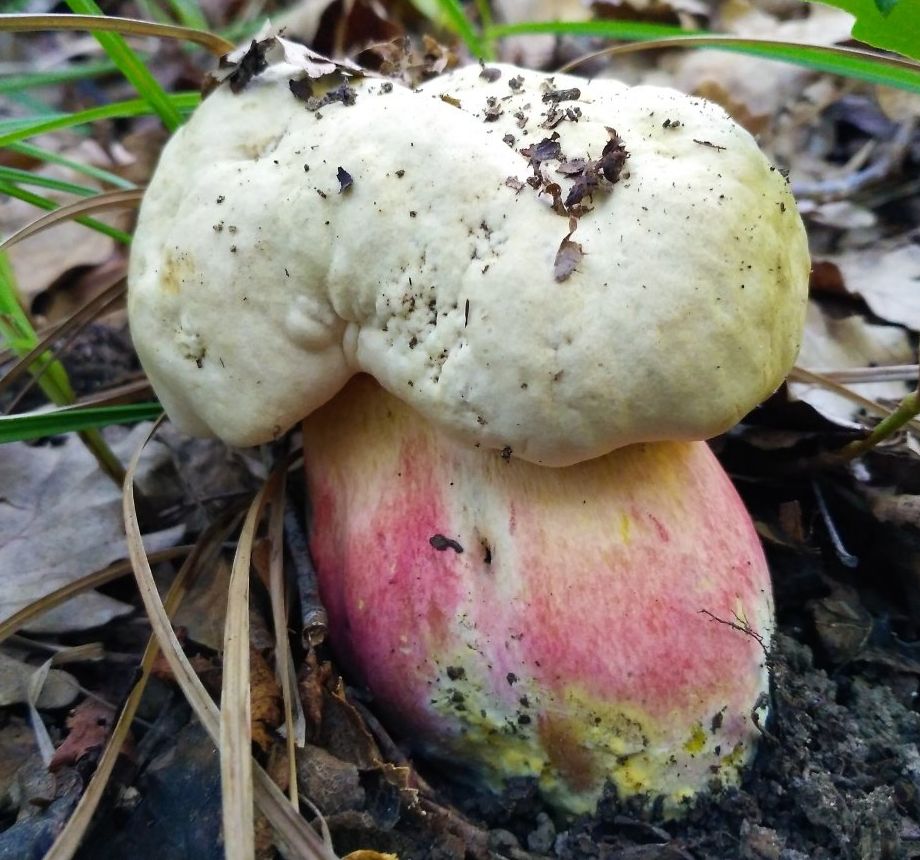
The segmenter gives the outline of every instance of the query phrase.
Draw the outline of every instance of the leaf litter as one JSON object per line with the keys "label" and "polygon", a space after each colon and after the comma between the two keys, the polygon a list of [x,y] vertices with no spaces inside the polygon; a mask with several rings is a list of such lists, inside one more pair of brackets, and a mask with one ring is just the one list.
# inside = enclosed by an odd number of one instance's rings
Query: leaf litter
{"label": "leaf litter", "polygon": [[[29,446],[22,442],[4,445],[0,466],[0,620],[53,591],[125,557],[124,533],[120,515],[121,492],[99,469],[98,464],[76,437],[68,438],[62,445]],[[96,591],[78,596],[29,624],[29,631],[47,633],[73,632],[101,626],[134,610],[132,606]],[[150,533],[145,541],[149,551],[168,548],[181,540],[185,526],[181,524]],[[127,433],[115,430],[111,435],[121,437],[111,443],[114,451],[124,459],[145,432],[143,425]],[[167,453],[162,450],[146,463],[150,470],[163,465]]]}
{"label": "leaf litter", "polygon": [[[441,766],[410,756],[399,735],[391,737],[360,690],[350,688],[322,642],[322,627],[301,642],[299,621],[322,611],[290,528],[284,530],[284,570],[296,579],[288,619],[306,742],[295,749],[296,781],[324,816],[338,853],[372,848],[401,856],[610,858],[885,858],[920,856],[920,647],[920,445],[910,427],[855,463],[832,459],[835,451],[876,424],[879,415],[826,388],[798,379],[713,445],[740,488],[768,549],[781,630],[773,654],[773,712],[753,768],[743,784],[699,801],[684,822],[661,822],[652,801],[621,801],[610,791],[595,815],[566,820],[549,816],[530,781],[517,781],[498,796],[473,793]],[[920,138],[913,129],[895,160],[885,148],[911,117],[870,86],[845,84],[809,71],[725,54],[703,53],[625,60],[615,73],[636,81],[673,82],[716,99],[754,132],[801,192],[817,268],[801,367],[831,378],[847,371],[844,388],[890,410],[917,378],[873,379],[885,366],[915,366],[918,331],[915,228],[920,219],[920,191],[908,181],[920,167]],[[135,761],[118,777],[84,848],[85,855],[162,856],[164,845],[202,857],[219,855],[220,805],[217,755],[176,691],[173,670],[162,663],[141,703]],[[98,558],[83,548],[81,510],[42,493],[46,479],[62,499],[109,498],[87,483],[94,464],[71,457],[72,439],[59,446],[5,447],[0,462],[0,531],[10,515],[24,528],[30,550],[13,557],[0,537],[4,595],[34,601],[41,572],[58,583],[71,574],[59,554],[69,538],[85,573],[116,558],[117,532],[102,530]],[[314,75],[353,73],[344,61],[330,70],[310,50],[359,51],[381,71],[417,83],[456,62],[458,51],[417,36],[413,19],[357,1],[346,10],[313,3],[308,50],[283,37],[254,52],[251,39],[235,62],[248,65],[246,86],[259,76],[260,50],[280,51],[292,63],[303,100],[314,98]],[[90,768],[102,733],[76,731],[78,715],[93,713],[94,699],[81,697],[69,732],[64,704],[36,703],[64,764],[52,782],[35,749],[0,764],[16,765],[6,794],[23,821],[0,834],[0,852],[12,844],[20,857],[59,829],[82,791],[81,768]],[[142,485],[155,510],[153,534],[175,543],[180,522],[193,534],[251,493],[264,471],[214,446],[180,443],[171,435],[162,458]],[[602,15],[833,42],[846,37],[845,15],[777,0],[762,3],[614,0],[597,5]],[[248,652],[252,673],[252,725],[261,764],[278,779],[280,804],[289,771],[272,656],[267,592],[252,582],[253,639]],[[182,684],[201,677],[213,694],[222,685],[221,600],[231,557],[225,553],[206,567],[180,626],[179,647],[193,667]],[[547,130],[522,129],[518,144],[537,156],[532,178],[562,212],[591,202],[592,174],[577,154],[539,148]],[[125,588],[98,595],[98,607],[75,624],[71,610],[61,622],[69,638],[100,637],[112,653],[138,650],[134,596]],[[526,58],[530,65],[557,66],[592,47],[587,39],[539,37],[503,41],[501,59]],[[583,4],[522,0],[499,4],[506,20],[591,14]],[[563,282],[577,272],[582,252],[570,231],[559,247],[554,267]],[[108,661],[67,668],[85,689],[112,693],[99,676]],[[555,170],[580,190],[570,200],[550,190],[543,171]],[[297,521],[304,507],[303,489],[293,478],[286,511]],[[74,282],[71,264],[60,259],[55,291],[65,295]],[[142,125],[107,131],[111,153]],[[3,729],[33,737],[11,706]],[[213,25],[229,22],[229,3],[209,5]],[[10,655],[34,678],[35,657],[20,650]],[[24,585],[8,572],[7,558],[30,571]],[[161,563],[157,576],[168,583],[175,566]],[[151,137],[145,164],[151,163],[159,143]],[[51,283],[30,286],[39,302]],[[216,709],[200,711],[212,731]],[[607,71],[597,59],[587,73]]]}

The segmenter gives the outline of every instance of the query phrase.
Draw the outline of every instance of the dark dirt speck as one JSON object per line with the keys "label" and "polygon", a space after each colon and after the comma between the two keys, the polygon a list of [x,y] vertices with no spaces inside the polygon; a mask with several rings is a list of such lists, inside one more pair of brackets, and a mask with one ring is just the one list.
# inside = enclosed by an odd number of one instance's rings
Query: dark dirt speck
{"label": "dark dirt speck", "polygon": [[456,540],[445,537],[443,534],[438,533],[429,538],[429,544],[435,549],[441,552],[451,549],[459,554],[463,552],[463,547]]}

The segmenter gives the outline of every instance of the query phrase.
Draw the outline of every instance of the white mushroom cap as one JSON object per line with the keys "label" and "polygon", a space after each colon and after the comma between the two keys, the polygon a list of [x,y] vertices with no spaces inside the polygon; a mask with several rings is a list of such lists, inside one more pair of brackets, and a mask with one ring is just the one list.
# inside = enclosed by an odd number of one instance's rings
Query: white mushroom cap
{"label": "white mushroom cap", "polygon": [[[369,77],[352,80],[355,104],[332,102],[313,112],[288,87],[295,67],[276,63],[235,94],[225,84],[212,93],[167,146],[144,200],[132,250],[129,305],[133,336],[144,367],[170,416],[189,433],[214,433],[232,444],[251,445],[272,438],[328,400],[357,372],[366,372],[454,437],[546,465],[565,466],[638,441],[707,438],[728,428],[778,387],[797,355],[804,318],[809,262],[804,230],[785,179],[762,155],[752,137],[715,105],[668,89],[555,76],[504,66],[491,82],[474,66],[435,79],[417,91]],[[546,183],[558,183],[564,201],[574,179],[557,171],[561,159],[599,159],[611,136],[614,127],[629,155],[618,181],[595,189],[570,238],[570,220],[554,211]],[[548,131],[546,87],[581,91],[554,108],[580,110]],[[558,133],[559,157],[534,163],[520,151]],[[542,190],[525,184],[541,170]]]}

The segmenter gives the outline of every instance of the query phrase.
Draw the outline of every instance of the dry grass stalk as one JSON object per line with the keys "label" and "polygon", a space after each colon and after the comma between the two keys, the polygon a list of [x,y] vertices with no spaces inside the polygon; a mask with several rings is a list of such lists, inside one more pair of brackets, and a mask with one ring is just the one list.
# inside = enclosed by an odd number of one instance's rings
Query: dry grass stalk
{"label": "dry grass stalk", "polygon": [[111,209],[138,206],[143,196],[144,188],[110,191],[60,207],[39,217],[11,235],[0,246],[0,251],[7,250],[16,243],[45,230],[64,220],[69,220],[89,213]]}
{"label": "dry grass stalk", "polygon": [[[285,475],[283,472],[270,501],[271,509],[269,524],[269,535],[271,548],[269,560],[269,590],[276,644],[275,649],[276,673],[281,684],[286,732],[286,745],[288,760],[289,797],[294,808],[299,810],[295,746],[304,743],[305,723],[301,703],[293,694],[296,673],[289,645],[287,622],[288,616],[285,589],[283,560],[284,548],[283,536],[285,505]],[[293,714],[295,706],[298,712],[296,722]]]}
{"label": "dry grass stalk", "polygon": [[[219,743],[219,713],[184,653],[170,623],[157,589],[142,542],[134,500],[133,479],[142,450],[160,422],[156,423],[132,457],[125,480],[123,500],[123,510],[130,554],[141,597],[163,654],[190,705],[215,744]],[[302,860],[337,860],[334,852],[293,808],[287,798],[260,765],[254,765],[255,800],[274,828],[279,848],[286,857]]]}
{"label": "dry grass stalk", "polygon": [[[141,663],[141,674],[128,696],[107,744],[99,760],[95,771],[73,813],[49,850],[44,860],[70,860],[78,849],[102,798],[122,747],[126,739],[148,681],[159,650],[155,637],[150,636]],[[234,528],[238,519],[236,515],[228,522],[220,522],[204,532],[174,579],[164,601],[166,611],[170,617],[175,613],[190,584],[201,568],[212,562],[227,534]]]}
{"label": "dry grass stalk", "polygon": [[276,472],[262,487],[250,506],[239,538],[231,572],[225,623],[222,685],[219,727],[219,744],[222,796],[223,831],[226,860],[255,860],[254,823],[254,797],[251,746],[250,624],[249,617],[250,571],[253,544],[267,495],[279,478]]}

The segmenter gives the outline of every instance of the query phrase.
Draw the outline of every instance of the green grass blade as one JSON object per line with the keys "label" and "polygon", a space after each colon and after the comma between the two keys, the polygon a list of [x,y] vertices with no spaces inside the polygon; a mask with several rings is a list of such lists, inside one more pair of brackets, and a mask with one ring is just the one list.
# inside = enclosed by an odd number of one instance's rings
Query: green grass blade
{"label": "green grass blade", "polygon": [[626,53],[632,50],[641,50],[676,47],[712,48],[743,53],[771,60],[799,65],[819,71],[920,93],[920,64],[897,57],[883,55],[861,49],[839,47],[806,45],[797,43],[723,36],[688,36],[679,38],[658,40],[616,48],[616,53]]}
{"label": "green grass blade", "polygon": [[41,187],[81,196],[91,196],[98,193],[97,189],[37,174],[27,170],[5,167],[0,164],[0,182],[9,182],[22,185]]}
{"label": "green grass blade", "polygon": [[[0,338],[21,357],[27,354],[40,342],[28,316],[19,301],[19,294],[14,273],[6,253],[0,250]],[[60,406],[74,401],[74,393],[63,365],[49,352],[45,352],[30,363],[29,372],[50,401]],[[98,461],[102,469],[119,485],[123,477],[124,469],[97,429],[98,423],[87,428],[78,428],[82,442]],[[23,436],[22,416],[0,417],[0,437],[5,432],[11,433],[8,441],[26,438],[39,438],[33,435]]]}
{"label": "green grass blade", "polygon": [[543,34],[584,36],[628,40],[657,39],[688,35],[701,32],[683,29],[677,26],[663,25],[633,21],[569,21],[534,21],[511,24],[496,24],[487,28],[485,34],[489,39],[501,38],[509,36]]}
{"label": "green grass blade", "polygon": [[[138,99],[114,103],[69,114],[52,114],[23,120],[19,118],[0,121],[0,148],[37,135],[107,119],[116,119],[148,115],[153,112],[149,104],[144,100]],[[187,113],[194,109],[200,101],[200,94],[196,92],[186,92],[168,96],[177,111]]]}
{"label": "green grass blade", "polygon": [[[859,49],[815,46],[750,39],[727,38],[701,39],[700,42],[711,41],[710,47],[739,52],[774,60],[799,65],[819,71],[920,93],[920,64]],[[706,47],[702,43],[694,47]]]}
{"label": "green grass blade", "polygon": [[[224,39],[235,44],[247,43],[261,30],[267,19],[264,15],[260,15],[254,19],[233,21],[218,31],[218,35]],[[430,2],[436,3],[440,0],[430,0]]]}
{"label": "green grass blade", "polygon": [[894,51],[915,59],[920,59],[920,11],[915,0],[842,0],[820,0],[824,3],[844,10],[855,16],[856,20],[852,30],[853,37],[872,46],[886,50]]}
{"label": "green grass blade", "polygon": [[0,94],[6,94],[21,90],[30,89],[88,79],[117,71],[117,67],[110,59],[96,62],[76,63],[66,68],[37,72],[7,75],[0,79]]}
{"label": "green grass blade", "polygon": [[470,20],[465,13],[457,0],[437,0],[438,5],[448,26],[460,36],[473,56],[477,58],[488,59],[492,58]]}
{"label": "green grass blade", "polygon": [[160,7],[159,3],[152,2],[152,0],[136,0],[136,4],[141,18],[154,22],[165,24],[170,23],[170,16]]}
{"label": "green grass blade", "polygon": [[[107,54],[144,99],[150,104],[170,132],[174,132],[183,123],[183,117],[175,107],[143,61],[130,47],[120,34],[95,31],[92,33]],[[103,16],[101,8],[92,0],[66,0],[68,6],[74,13]]]}
{"label": "green grass blade", "polygon": [[860,49],[829,46],[821,46],[776,40],[745,38],[713,34],[687,35],[658,37],[665,30],[672,32],[676,29],[641,23],[613,21],[553,22],[527,22],[510,25],[496,25],[487,32],[487,37],[546,33],[583,35],[631,41],[638,40],[638,44],[616,46],[596,53],[612,55],[668,48],[710,48],[738,52],[806,67],[859,80],[920,92],[920,64],[899,57],[887,56]]}
{"label": "green grass blade", "polygon": [[116,187],[127,190],[136,188],[135,183],[108,171],[61,155],[33,144],[21,142],[8,145],[8,149],[19,154],[44,162],[61,165],[79,173]]}
{"label": "green grass blade", "polygon": [[[46,211],[52,211],[59,208],[61,204],[50,199],[5,182],[0,181],[0,194],[6,194],[28,203]],[[127,233],[102,222],[87,216],[80,216],[73,219],[83,225],[106,235],[124,244],[130,244],[132,237]]]}
{"label": "green grass blade", "polygon": [[0,417],[0,444],[16,441],[22,441],[79,431],[91,430],[107,426],[155,419],[164,411],[158,402],[145,402],[134,404],[100,407],[74,407],[44,412]]}
{"label": "green grass blade", "polygon": [[[39,338],[19,300],[19,293],[13,269],[5,252],[0,251],[0,338],[21,357],[27,353],[38,344]],[[39,384],[49,400],[60,405],[72,402],[74,395],[63,366],[47,352],[33,362],[29,372],[38,377]]]}
{"label": "green grass blade", "polygon": [[6,98],[13,104],[25,109],[27,115],[49,115],[59,113],[44,99],[33,94],[33,91],[27,90],[21,90],[7,94]]}
{"label": "green grass blade", "polygon": [[54,121],[72,115],[65,112],[53,111],[46,111],[41,113],[34,113],[29,116],[22,116],[12,117],[5,119],[0,119],[0,134],[4,135],[15,132],[21,129],[26,129],[42,123]]}
{"label": "green grass blade", "polygon": [[201,8],[195,0],[169,0],[168,4],[174,12],[178,20],[182,25],[193,29],[204,30],[208,30],[208,23]]}

